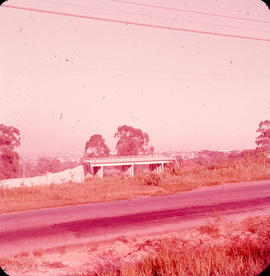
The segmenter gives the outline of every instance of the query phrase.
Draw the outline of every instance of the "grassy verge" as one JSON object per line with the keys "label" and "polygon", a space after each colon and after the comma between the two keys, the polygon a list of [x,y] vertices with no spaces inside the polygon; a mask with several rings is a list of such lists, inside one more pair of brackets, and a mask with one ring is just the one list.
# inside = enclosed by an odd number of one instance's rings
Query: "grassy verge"
{"label": "grassy verge", "polygon": [[159,175],[148,173],[137,175],[133,177],[110,177],[102,179],[95,178],[89,179],[81,183],[54,184],[47,186],[20,187],[11,189],[0,187],[0,213],[28,210],[71,205],[126,199],[147,196],[161,195],[191,190],[205,186],[221,184],[227,182],[248,181],[253,180],[266,179],[270,179],[270,161],[260,156],[256,156],[256,158],[241,158],[243,159],[227,162],[222,162],[210,165],[196,166],[182,164],[180,168],[171,167],[167,168],[165,172]]}
{"label": "grassy verge", "polygon": [[257,275],[267,267],[270,263],[270,217],[263,219],[248,219],[242,222],[239,227],[233,226],[231,231],[226,238],[217,225],[211,224],[200,227],[198,231],[201,237],[196,239],[187,241],[175,238],[153,241],[148,241],[148,245],[152,245],[156,251],[150,253],[141,260],[135,263],[123,264],[117,267],[112,267],[106,271],[106,267],[101,273],[90,273],[90,275],[117,276],[115,275],[127,276],[154,275],[158,276],[177,275],[247,275]]}
{"label": "grassy verge", "polygon": [[79,275],[98,276],[138,276],[197,275],[203,276],[218,275],[257,275],[270,264],[270,216],[249,218],[239,222],[228,222],[218,216],[207,224],[197,228],[182,230],[178,232],[167,234],[163,234],[153,237],[145,237],[139,238],[122,236],[115,240],[105,244],[92,243],[73,246],[62,246],[57,248],[45,249],[38,248],[30,252],[23,252],[11,257],[0,258],[0,266],[11,275],[64,275],[75,276]]}

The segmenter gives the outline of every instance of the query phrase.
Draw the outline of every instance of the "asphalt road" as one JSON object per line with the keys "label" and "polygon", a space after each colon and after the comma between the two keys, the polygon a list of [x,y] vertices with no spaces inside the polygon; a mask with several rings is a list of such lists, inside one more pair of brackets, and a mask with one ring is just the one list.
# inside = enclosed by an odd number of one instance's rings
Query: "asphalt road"
{"label": "asphalt road", "polygon": [[217,214],[230,219],[265,214],[270,215],[270,180],[213,186],[179,194],[165,196],[149,197],[139,199],[100,203],[76,206],[24,212],[0,215],[0,257],[19,253],[23,251],[30,251],[40,248],[51,248],[59,246],[101,241],[113,239],[123,235],[128,236],[145,235],[167,231],[172,231],[193,226],[201,223]]}

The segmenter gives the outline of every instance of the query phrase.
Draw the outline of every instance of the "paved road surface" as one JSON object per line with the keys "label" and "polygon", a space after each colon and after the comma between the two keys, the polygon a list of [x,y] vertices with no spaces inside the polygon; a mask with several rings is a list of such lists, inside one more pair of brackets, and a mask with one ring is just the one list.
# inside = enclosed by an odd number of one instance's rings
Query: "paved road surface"
{"label": "paved road surface", "polygon": [[201,223],[206,219],[211,218],[217,213],[225,217],[231,218],[266,214],[270,215],[270,180],[253,182],[230,184],[209,187],[179,194],[165,196],[149,197],[139,199],[83,205],[70,207],[57,208],[0,215],[0,257],[40,248],[50,248],[58,246],[76,244],[94,241],[103,241],[113,239],[122,235],[144,235],[166,231],[171,231]]}

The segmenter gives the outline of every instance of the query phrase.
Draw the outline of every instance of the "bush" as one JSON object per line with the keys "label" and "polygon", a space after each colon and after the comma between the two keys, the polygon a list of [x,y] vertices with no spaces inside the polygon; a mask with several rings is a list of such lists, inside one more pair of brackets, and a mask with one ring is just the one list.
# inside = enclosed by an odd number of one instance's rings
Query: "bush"
{"label": "bush", "polygon": [[170,175],[177,175],[177,176],[181,175],[181,169],[178,167],[177,167],[175,163],[170,163],[168,164],[167,164],[165,168],[165,172],[169,174]]}
{"label": "bush", "polygon": [[143,175],[143,184],[146,185],[155,186],[159,186],[161,183],[161,177],[156,173],[148,172]]}

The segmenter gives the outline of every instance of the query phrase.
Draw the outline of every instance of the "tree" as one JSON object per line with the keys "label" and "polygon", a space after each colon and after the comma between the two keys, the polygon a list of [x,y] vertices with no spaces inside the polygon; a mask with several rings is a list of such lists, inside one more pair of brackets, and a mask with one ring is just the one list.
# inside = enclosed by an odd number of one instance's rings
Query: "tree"
{"label": "tree", "polygon": [[20,145],[20,133],[18,129],[14,127],[10,126],[7,126],[3,124],[0,124],[0,179],[11,178],[17,177],[19,173],[19,155],[14,149]]}
{"label": "tree", "polygon": [[108,147],[105,143],[105,141],[102,136],[103,135],[97,134],[93,135],[92,135],[86,143],[84,153],[85,157],[104,157],[109,155],[110,153],[110,151]]}
{"label": "tree", "polygon": [[256,139],[256,141],[255,141],[258,146],[257,148],[260,148],[267,152],[270,152],[270,121],[268,120],[264,120],[266,121],[262,121],[259,123],[259,127],[257,130],[258,134],[259,132],[260,134]]}
{"label": "tree", "polygon": [[153,153],[154,149],[153,146],[149,146],[149,137],[147,133],[143,133],[141,129],[137,129],[130,126],[124,125],[119,127],[118,126],[117,133],[116,132],[114,136],[118,140],[116,145],[117,155],[128,156],[142,154]]}

